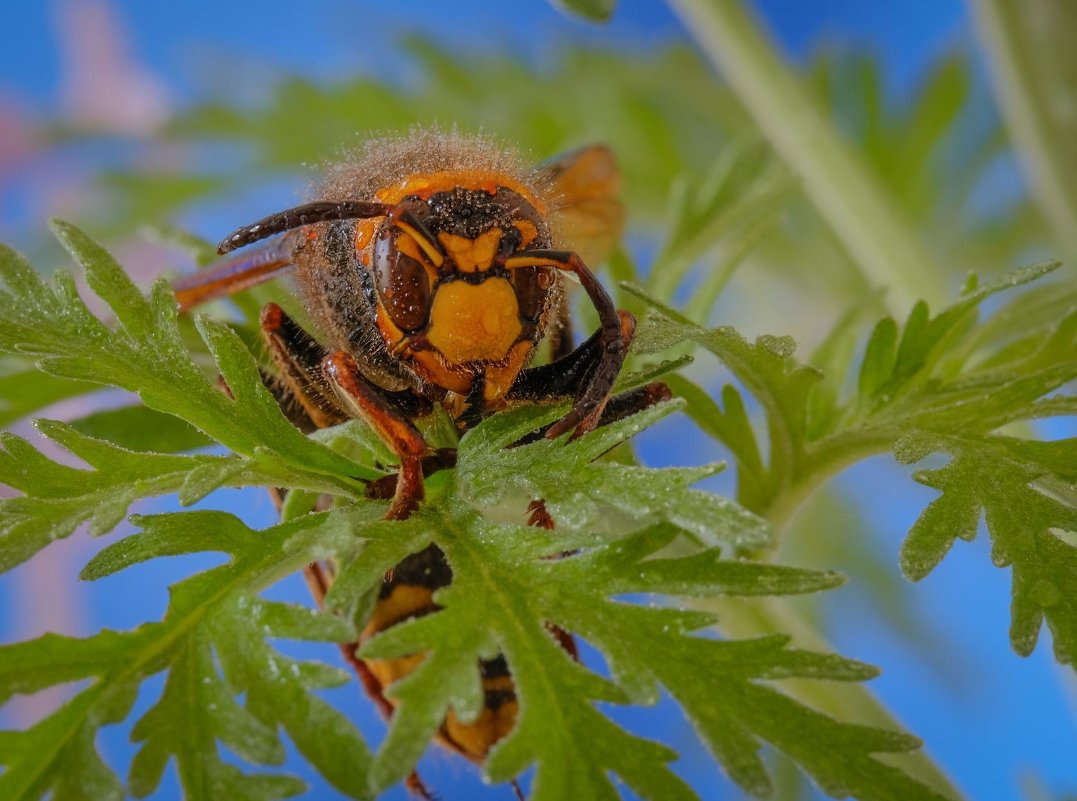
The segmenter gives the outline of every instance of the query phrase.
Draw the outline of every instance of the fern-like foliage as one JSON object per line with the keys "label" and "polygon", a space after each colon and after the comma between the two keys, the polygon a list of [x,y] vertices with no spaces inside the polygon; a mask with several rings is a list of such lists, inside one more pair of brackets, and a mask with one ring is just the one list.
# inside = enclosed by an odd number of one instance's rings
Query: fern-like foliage
{"label": "fern-like foliage", "polygon": [[743,395],[733,384],[722,389],[721,405],[684,377],[672,376],[669,384],[688,401],[691,417],[732,452],[738,465],[738,502],[771,520],[783,520],[813,487],[850,463],[880,451],[892,450],[901,463],[912,464],[939,452],[953,457],[945,467],[916,473],[916,480],[943,493],[917,521],[903,547],[901,560],[904,573],[914,581],[928,575],[958,538],[972,539],[985,512],[996,564],[1013,568],[1012,645],[1019,654],[1031,653],[1044,618],[1052,631],[1056,658],[1067,664],[1077,660],[1077,550],[1064,534],[1077,530],[1074,487],[1077,439],[1042,441],[1021,436],[1014,425],[1077,413],[1077,399],[1063,390],[1077,375],[1077,292],[1071,284],[1048,285],[1019,296],[981,321],[977,309],[991,296],[1036,280],[1059,267],[1051,263],[1018,270],[983,287],[970,280],[960,301],[932,317],[925,303],[916,305],[902,327],[887,316],[874,327],[859,363],[850,369],[857,339],[851,316],[838,325],[807,365],[796,362],[792,338],[764,336],[752,343],[730,328],[706,329],[634,287],[627,287],[653,307],[636,344],[636,353],[657,353],[689,343],[714,353],[762,407],[770,448],[766,457],[754,431]]}
{"label": "fern-like foliage", "polygon": [[[765,550],[772,538],[765,520],[736,504],[691,487],[721,465],[658,470],[604,459],[602,455],[684,404],[672,401],[576,440],[508,446],[564,412],[559,407],[523,408],[488,419],[458,442],[458,467],[430,477],[424,506],[407,522],[383,522],[384,503],[362,500],[362,479],[382,476],[385,454],[357,422],[305,438],[289,426],[262,385],[254,358],[228,326],[202,318],[196,324],[213,362],[206,372],[186,347],[167,286],[158,283],[146,299],[105,251],[70,225],[56,231],[85,271],[87,283],[116,316],[112,326],[92,314],[64,272],[45,283],[15,252],[0,250],[0,348],[58,378],[117,386],[140,395],[148,410],[120,409],[71,425],[40,420],[38,430],[89,465],[78,469],[51,461],[19,437],[5,437],[0,479],[23,494],[0,502],[0,553],[6,570],[87,521],[96,535],[115,527],[135,499],[172,492],[186,505],[222,485],[266,485],[294,490],[282,524],[256,532],[228,513],[201,511],[133,518],[140,531],[105,548],[84,568],[84,579],[96,579],[152,558],[200,552],[224,553],[228,562],[175,584],[164,619],[127,632],[104,631],[85,640],[53,635],[0,647],[0,699],[74,681],[89,682],[69,701],[26,731],[0,733],[0,797],[20,801],[45,797],[110,799],[152,793],[171,759],[189,798],[231,797],[267,801],[300,792],[299,780],[264,769],[283,760],[282,731],[333,786],[355,798],[369,798],[408,775],[448,711],[468,721],[482,708],[478,659],[506,654],[521,702],[519,722],[483,767],[493,780],[507,780],[533,765],[535,799],[616,797],[613,774],[644,799],[693,798],[692,790],[669,767],[674,751],[614,725],[597,704],[653,704],[662,688],[681,704],[718,763],[743,787],[762,794],[771,784],[758,750],[764,742],[787,753],[828,792],[871,800],[944,797],[875,755],[918,747],[909,735],[845,723],[803,706],[780,690],[781,679],[861,681],[875,669],[834,655],[796,650],[781,635],[733,642],[704,635],[714,616],[629,599],[802,594],[837,586],[839,575],[738,559],[737,554]],[[453,571],[453,584],[436,595],[442,611],[395,626],[364,645],[362,655],[384,657],[426,652],[420,669],[390,690],[400,703],[384,742],[372,751],[345,718],[315,694],[349,677],[337,668],[285,658],[267,638],[353,642],[386,570],[432,542],[444,551]],[[164,670],[168,673],[162,695],[132,730],[140,749],[123,783],[94,749],[96,730],[127,718],[141,682]],[[339,573],[323,611],[263,600],[258,593],[313,560],[334,559]],[[571,660],[549,635],[552,623],[594,645],[606,659],[608,675]],[[527,503],[541,497],[559,526],[553,531],[522,525]],[[227,446],[229,456],[169,453],[208,439]],[[148,417],[184,422],[132,436]],[[645,381],[680,361],[625,378],[624,385]],[[329,511],[306,511],[318,494],[337,500]],[[221,757],[222,745],[254,767],[253,773]],[[231,393],[214,386],[218,373]]]}

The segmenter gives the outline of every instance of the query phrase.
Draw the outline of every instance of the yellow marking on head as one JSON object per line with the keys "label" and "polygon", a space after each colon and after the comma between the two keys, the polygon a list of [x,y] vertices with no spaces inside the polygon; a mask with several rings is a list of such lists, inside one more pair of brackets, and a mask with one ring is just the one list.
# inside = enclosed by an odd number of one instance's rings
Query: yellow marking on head
{"label": "yellow marking on head", "polygon": [[536,226],[528,220],[518,220],[515,224],[521,235],[521,248],[527,246],[538,236],[538,232]]}
{"label": "yellow marking on head", "polygon": [[469,284],[460,280],[440,285],[434,297],[430,318],[430,327],[426,336],[427,341],[440,352],[448,363],[453,365],[476,361],[500,361],[506,357],[522,331],[515,292],[510,282],[503,278],[491,278],[479,284]]}
{"label": "yellow marking on head", "polygon": [[489,269],[498,250],[502,234],[501,229],[496,227],[473,239],[469,239],[446,232],[438,232],[438,239],[455,263],[459,271],[469,273],[485,271]]}
{"label": "yellow marking on head", "polygon": [[512,190],[527,200],[540,215],[546,214],[546,206],[531,188],[521,183],[510,175],[501,172],[473,169],[459,169],[428,173],[415,173],[408,176],[393,186],[384,188],[376,193],[376,199],[383,203],[392,204],[398,203],[408,196],[416,195],[425,199],[436,193],[448,191],[457,188],[481,190],[493,195],[500,186]]}
{"label": "yellow marking on head", "polygon": [[[409,236],[436,267],[440,267],[444,260],[443,256],[433,243],[418,230],[405,222],[397,219],[395,224]],[[397,243],[398,249],[402,241],[408,241],[403,238],[398,238]],[[415,255],[413,258],[419,258]]]}

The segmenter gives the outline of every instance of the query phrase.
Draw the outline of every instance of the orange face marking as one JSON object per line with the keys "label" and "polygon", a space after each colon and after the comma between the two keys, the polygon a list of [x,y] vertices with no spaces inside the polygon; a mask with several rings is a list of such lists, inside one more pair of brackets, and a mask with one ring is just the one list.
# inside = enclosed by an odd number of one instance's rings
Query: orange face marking
{"label": "orange face marking", "polygon": [[357,251],[362,251],[370,242],[377,225],[381,218],[362,220],[356,223],[356,227],[354,244]]}
{"label": "orange face marking", "polygon": [[398,251],[420,262],[423,260],[423,251],[417,242],[409,235],[401,235],[396,238],[395,244]]}
{"label": "orange face marking", "polygon": [[408,176],[397,185],[380,190],[377,194],[377,200],[390,204],[398,203],[406,197],[415,195],[425,199],[436,193],[460,188],[482,190],[494,195],[498,187],[504,187],[513,191],[520,195],[532,205],[539,214],[546,215],[546,206],[535,194],[532,190],[507,174],[482,170],[461,169],[430,173],[415,173]]}
{"label": "orange face marking", "polygon": [[478,361],[502,361],[522,332],[517,299],[512,284],[504,278],[490,278],[475,286],[460,280],[442,284],[435,295],[430,315],[430,327],[426,336],[427,341],[441,353],[449,364],[455,365]]}
{"label": "orange face marking", "polygon": [[498,250],[502,234],[501,229],[495,227],[472,240],[446,232],[437,233],[438,239],[455,263],[459,271],[467,273],[483,272],[489,269]]}
{"label": "orange face marking", "polygon": [[440,355],[432,351],[426,350],[414,352],[410,357],[413,368],[426,380],[430,382],[460,395],[465,395],[469,392],[474,381],[474,376],[471,372],[455,371],[448,368]]}
{"label": "orange face marking", "polygon": [[538,236],[538,232],[536,226],[531,222],[527,220],[518,220],[515,224],[521,235],[521,248],[526,247]]}

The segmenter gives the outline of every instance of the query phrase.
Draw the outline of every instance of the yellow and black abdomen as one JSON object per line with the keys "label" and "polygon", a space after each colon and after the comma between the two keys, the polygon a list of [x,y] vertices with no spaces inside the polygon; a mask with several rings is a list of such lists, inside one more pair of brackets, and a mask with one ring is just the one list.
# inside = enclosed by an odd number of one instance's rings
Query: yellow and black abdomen
{"label": "yellow and black abdomen", "polygon": [[[451,570],[442,552],[432,544],[421,552],[410,556],[397,566],[384,582],[372,615],[360,638],[361,642],[403,621],[436,612],[440,608],[433,602],[433,593],[451,582]],[[517,707],[515,690],[505,659],[500,657],[479,662],[485,696],[484,707],[477,720],[469,724],[462,724],[451,710],[441,726],[438,739],[448,747],[476,762],[482,762],[493,745],[510,731],[516,719]],[[365,667],[374,681],[366,683],[369,691],[378,695],[375,699],[383,710],[390,711],[393,703],[384,697],[384,690],[396,681],[410,675],[426,657],[421,653],[393,659],[364,659]]]}

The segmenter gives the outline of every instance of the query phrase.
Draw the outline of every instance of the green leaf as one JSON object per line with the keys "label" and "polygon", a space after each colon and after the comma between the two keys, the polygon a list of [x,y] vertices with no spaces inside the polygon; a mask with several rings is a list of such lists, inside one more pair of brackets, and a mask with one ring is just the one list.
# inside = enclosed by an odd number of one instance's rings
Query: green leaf
{"label": "green leaf", "polygon": [[941,448],[955,455],[945,468],[917,473],[916,480],[943,493],[918,518],[903,546],[901,556],[902,569],[913,581],[924,577],[942,560],[956,539],[974,540],[981,515],[985,513],[992,544],[993,563],[1013,570],[1011,642],[1020,655],[1031,654],[1045,619],[1052,633],[1056,658],[1063,663],[1077,663],[1077,548],[1060,533],[1077,531],[1077,509],[1071,499],[1059,498],[1037,484],[1051,478],[1069,488],[1077,486],[1077,439],[1037,442],[994,436],[983,441],[950,439],[939,442]]}
{"label": "green leaf", "polygon": [[9,358],[0,360],[0,426],[7,426],[33,412],[55,403],[94,390],[94,386],[87,383],[53,378],[31,367],[20,359]]}
{"label": "green leaf", "polygon": [[106,440],[128,450],[164,453],[177,453],[211,445],[213,441],[181,419],[138,405],[97,412],[71,421],[70,425],[77,431],[90,437]]}
{"label": "green leaf", "polygon": [[28,353],[40,359],[41,368],[53,375],[112,385],[139,394],[148,407],[183,419],[239,455],[251,456],[262,447],[318,475],[349,475],[356,472],[356,465],[303,436],[281,413],[268,390],[261,384],[253,358],[235,335],[224,331],[220,324],[205,323],[201,331],[216,358],[222,374],[236,384],[231,399],[201,373],[181,339],[171,289],[163,282],[156,283],[149,298],[145,298],[106,251],[72,226],[58,221],[54,227],[59,238],[85,270],[86,280],[116,315],[121,327],[112,331],[89,312],[66,273],[58,273],[51,287],[42,282],[24,260],[8,248],[0,248],[0,275],[10,292],[0,294],[0,351]]}
{"label": "green leaf", "polygon": [[570,12],[594,21],[606,21],[611,17],[616,4],[616,0],[554,0],[555,4]]}
{"label": "green leaf", "polygon": [[[111,721],[103,719],[90,720],[97,696],[84,692],[24,732],[0,732],[0,764],[8,767],[0,777],[0,791],[14,801],[41,798],[51,791],[56,798],[69,798],[87,801],[100,798],[106,801],[120,801],[126,796],[119,780],[105,764],[92,745],[96,725]],[[126,703],[134,702],[132,695]]]}
{"label": "green leaf", "polygon": [[68,536],[86,522],[93,536],[106,534],[122,521],[130,505],[139,499],[175,492],[186,506],[221,486],[260,485],[274,487],[283,483],[318,491],[339,492],[339,485],[316,478],[309,483],[298,474],[262,458],[248,459],[220,456],[187,456],[133,451],[82,434],[70,425],[40,419],[36,424],[41,433],[91,466],[89,470],[70,467],[48,459],[24,440],[11,434],[0,434],[0,481],[22,492],[23,496],[0,499],[0,570],[8,570],[54,541]]}
{"label": "green leaf", "polygon": [[[344,718],[313,693],[346,679],[345,674],[317,663],[297,663],[269,648],[267,636],[337,641],[354,635],[352,627],[339,619],[281,604],[252,600],[257,592],[323,554],[327,548],[346,555],[355,548],[355,535],[384,513],[381,504],[368,509],[313,515],[260,532],[250,530],[231,515],[218,512],[196,512],[139,518],[143,531],[107,547],[86,567],[85,578],[98,578],[153,557],[208,551],[228,552],[231,562],[189,578],[171,588],[171,600],[165,619],[125,633],[105,632],[83,640],[52,635],[0,648],[0,699],[80,679],[94,680],[73,699],[29,730],[0,736],[0,762],[8,767],[0,777],[0,797],[14,801],[36,799],[63,786],[101,787],[115,784],[91,746],[96,727],[126,718],[139,682],[163,670],[169,671],[164,694],[134,728],[135,739],[144,743],[131,769],[130,790],[138,797],[153,791],[169,758],[174,758],[188,798],[216,797],[224,791],[243,799],[274,799],[292,796],[304,786],[294,778],[269,773],[249,774],[220,760],[217,743],[225,745],[249,762],[278,765],[285,754],[276,729],[281,725],[308,759],[338,788],[357,798],[366,797],[365,765],[370,761],[366,746]],[[329,751],[347,756],[347,764],[329,758]],[[253,650],[236,649],[239,642]]]}
{"label": "green leaf", "polygon": [[[913,463],[941,450],[955,457],[947,467],[918,474],[917,480],[943,493],[921,514],[902,550],[902,568],[909,578],[921,579],[939,563],[957,538],[973,539],[982,513],[986,513],[996,565],[1013,567],[1013,619],[1010,636],[1017,653],[1030,654],[1044,619],[1052,630],[1058,661],[1072,663],[1077,650],[1077,581],[1074,547],[1057,533],[1077,529],[1072,487],[1077,481],[1071,466],[1077,463],[1076,441],[1039,442],[994,434],[1000,427],[1014,422],[1074,413],[1077,403],[1072,397],[1052,394],[1077,377],[1077,295],[1067,287],[1030,293],[1035,303],[1019,296],[980,323],[976,308],[992,296],[1042,278],[1060,265],[1053,262],[1022,268],[979,287],[973,279],[962,299],[933,317],[925,303],[916,303],[902,328],[887,316],[874,327],[860,362],[855,393],[842,399],[839,379],[824,379],[791,359],[792,341],[764,336],[751,345],[729,328],[706,330],[633,286],[625,287],[652,306],[636,345],[640,353],[659,353],[686,341],[701,345],[719,357],[764,408],[770,449],[765,463],[739,392],[730,385],[723,390],[724,409],[682,377],[669,382],[700,427],[728,447],[737,460],[739,502],[774,522],[782,522],[809,491],[849,462],[891,448],[902,463]],[[843,377],[847,373],[840,361],[827,356],[830,366]]]}
{"label": "green leaf", "polygon": [[[359,654],[367,658],[393,658],[425,650],[427,656],[416,671],[389,691],[398,704],[388,737],[376,755],[372,774],[378,789],[405,777],[450,708],[463,718],[474,712],[477,659],[504,652],[512,671],[521,715],[511,734],[496,747],[485,767],[493,780],[505,780],[535,763],[534,798],[561,798],[571,786],[576,797],[614,797],[608,774],[611,770],[640,797],[658,799],[695,797],[666,767],[673,754],[665,748],[617,730],[593,705],[596,701],[654,703],[660,684],[681,702],[730,776],[754,792],[769,785],[757,751],[761,739],[787,749],[823,782],[855,788],[861,798],[939,797],[906,775],[874,759],[873,753],[916,748],[915,738],[837,723],[796,703],[780,692],[756,681],[796,677],[860,680],[874,676],[874,669],[834,657],[785,650],[784,639],[724,643],[689,635],[712,620],[709,615],[643,607],[611,600],[613,596],[660,591],[699,597],[715,594],[811,592],[840,582],[834,575],[721,559],[717,548],[668,559],[654,556],[678,538],[678,529],[665,524],[559,559],[542,558],[548,553],[507,526],[486,522],[446,494],[440,502],[380,534],[383,550],[403,538],[405,552],[417,546],[400,529],[422,531],[443,549],[453,569],[453,585],[438,592],[439,612],[393,626],[365,644]],[[574,633],[600,649],[609,663],[614,685],[574,663],[550,640],[544,621]],[[388,555],[365,565],[366,580],[376,583],[381,565],[399,557]],[[840,759],[824,756],[839,743],[844,754],[858,753],[846,771]],[[805,731],[818,732],[825,744],[817,749]],[[466,439],[461,448],[486,446]]]}
{"label": "green leaf", "polygon": [[168,759],[175,758],[181,784],[190,798],[233,797],[249,801],[271,801],[296,795],[305,789],[304,784],[292,778],[263,774],[248,774],[220,760],[217,748],[218,741],[249,762],[279,764],[284,760],[284,749],[273,732],[237,703],[233,694],[220,678],[213,660],[212,641],[195,635],[178,647],[171,664],[163,695],[132,730],[132,740],[144,743],[132,762],[129,780],[130,791],[137,799],[147,796],[158,786]]}
{"label": "green leaf", "polygon": [[[265,485],[288,492],[283,505],[291,521],[257,533],[229,514],[205,511],[132,518],[142,530],[99,551],[82,574],[97,579],[149,560],[192,553],[223,553],[227,562],[176,584],[164,620],[84,639],[51,637],[0,647],[0,698],[74,681],[87,683],[70,702],[26,732],[0,734],[0,798],[29,801],[78,786],[114,795],[119,785],[92,747],[99,727],[125,719],[143,680],[167,670],[164,692],[132,729],[140,748],[129,772],[129,790],[138,796],[154,792],[172,761],[188,798],[278,799],[300,791],[298,780],[269,769],[283,758],[282,731],[333,786],[355,798],[367,798],[406,777],[449,716],[472,722],[485,708],[479,661],[503,655],[511,671],[518,719],[484,764],[491,779],[506,780],[533,766],[536,799],[616,797],[615,778],[646,799],[693,798],[690,788],[669,768],[677,753],[615,725],[600,704],[654,703],[663,691],[679,701],[722,767],[748,790],[761,790],[770,782],[757,751],[765,743],[785,751],[830,791],[875,799],[935,796],[923,785],[874,755],[916,747],[908,735],[844,723],[807,708],[782,691],[783,679],[860,681],[873,675],[872,668],[834,656],[788,649],[784,639],[721,641],[694,634],[714,616],[675,608],[686,599],[818,592],[841,583],[837,574],[755,562],[742,557],[772,545],[770,527],[757,514],[694,486],[722,465],[652,469],[607,457],[636,433],[683,407],[685,402],[662,403],[574,440],[533,435],[565,412],[563,405],[516,408],[483,421],[458,441],[457,466],[428,476],[425,501],[408,521],[385,521],[386,504],[364,500],[361,479],[381,478],[388,453],[356,422],[307,438],[279,411],[239,333],[222,323],[201,317],[195,325],[228,394],[204,373],[181,335],[171,294],[161,283],[146,298],[105,251],[74,228],[58,223],[59,236],[87,271],[87,282],[116,315],[115,327],[91,314],[65,273],[46,285],[16,254],[0,252],[0,349],[34,355],[53,374],[117,386],[139,395],[148,408],[189,423],[233,455],[183,455],[130,449],[63,424],[41,421],[40,430],[88,466],[67,467],[44,457],[23,440],[8,436],[0,457],[0,479],[24,495],[0,502],[0,567],[8,567],[86,521],[97,534],[113,527],[137,498],[173,491],[187,504],[226,484]],[[344,717],[317,695],[347,677],[328,665],[295,661],[275,651],[266,639],[295,638],[351,644],[363,630],[388,570],[432,543],[446,556],[454,580],[434,595],[440,611],[399,622],[361,643],[364,660],[426,654],[417,669],[385,691],[396,707],[388,734],[374,756]],[[786,466],[766,465],[773,475],[793,475],[806,453],[806,399],[819,374],[792,362],[792,341],[768,336],[750,344],[731,330],[707,331],[669,310],[639,340],[639,355],[685,337],[733,362],[763,400]],[[323,613],[263,599],[258,594],[285,576],[319,560],[332,560],[336,579]],[[598,648],[609,676],[574,661],[550,634],[551,625]],[[139,413],[119,412],[103,418],[106,436],[129,443]],[[739,395],[725,393],[722,432],[748,425]],[[648,366],[621,379],[622,388],[661,376],[684,359]],[[162,451],[176,448],[176,430],[162,429],[140,443]],[[1055,337],[1033,351],[1043,372],[1065,343]],[[554,529],[523,525],[536,502],[554,519]],[[1011,385],[1009,396],[1036,401],[1032,387]],[[740,432],[738,457],[760,451]],[[252,768],[223,759],[222,746]],[[781,487],[759,484],[776,498]]]}
{"label": "green leaf", "polygon": [[23,561],[55,540],[69,536],[80,524],[89,523],[91,534],[100,535],[112,530],[123,518],[134,500],[177,490],[190,471],[207,463],[223,461],[222,457],[188,457],[130,452],[106,442],[85,437],[64,424],[51,421],[38,421],[38,428],[51,439],[88,463],[94,470],[74,469],[49,460],[24,440],[10,434],[0,434],[0,481],[23,492],[24,496],[0,499],[0,570],[6,570]]}
{"label": "green leaf", "polygon": [[[198,369],[181,337],[171,290],[160,282],[146,299],[106,251],[73,226],[57,221],[56,234],[85,269],[87,282],[114,311],[120,327],[110,329],[88,310],[67,273],[58,273],[51,285],[44,283],[21,257],[0,245],[0,276],[8,291],[0,291],[0,351],[32,354],[51,375],[116,386],[141,395],[146,407],[95,414],[72,427],[40,421],[42,432],[95,469],[70,468],[48,460],[22,440],[7,434],[0,441],[0,481],[22,491],[25,497],[0,500],[0,568],[8,569],[88,521],[93,534],[104,534],[121,521],[132,501],[145,497],[178,491],[182,502],[191,504],[222,484],[287,486],[349,497],[362,491],[357,479],[379,477],[383,470],[373,467],[379,452],[359,452],[360,463],[301,433],[283,416],[261,378],[254,360],[237,335],[221,323],[202,320],[198,326],[232,395],[225,394]],[[237,453],[235,457],[179,457],[140,450],[174,451],[201,445],[217,441]],[[104,435],[110,442],[78,431]]]}
{"label": "green leaf", "polygon": [[[648,296],[640,287],[626,286],[627,290],[646,301],[653,309],[641,326],[639,350],[643,354],[662,351],[681,342],[690,342],[700,345],[720,358],[763,406],[770,438],[769,475],[762,479],[742,482],[738,488],[738,501],[753,512],[765,511],[780,492],[783,474],[803,460],[806,434],[808,400],[811,390],[821,380],[821,374],[812,367],[799,365],[791,358],[796,344],[790,337],[762,336],[751,344],[730,327],[707,329],[695,324],[668,306]],[[727,424],[714,423],[710,431],[738,455],[739,463],[746,466],[745,476],[758,475],[758,446],[739,395],[735,391],[722,393],[727,408],[717,414],[728,418]],[[699,395],[681,383],[677,387],[692,394],[697,407],[703,402]],[[706,416],[713,420],[717,407],[712,403]]]}
{"label": "green leaf", "polygon": [[720,498],[690,489],[691,485],[722,470],[722,465],[656,470],[594,461],[637,432],[680,408],[677,403],[665,403],[592,432],[569,443],[541,439],[506,451],[505,447],[559,416],[561,410],[522,409],[502,415],[463,437],[457,468],[466,501],[479,509],[497,506],[514,497],[525,507],[529,501],[542,499],[560,526],[569,531],[623,527],[625,522],[667,521],[709,545],[725,542],[736,547],[753,548],[770,543],[770,534],[764,522]]}

